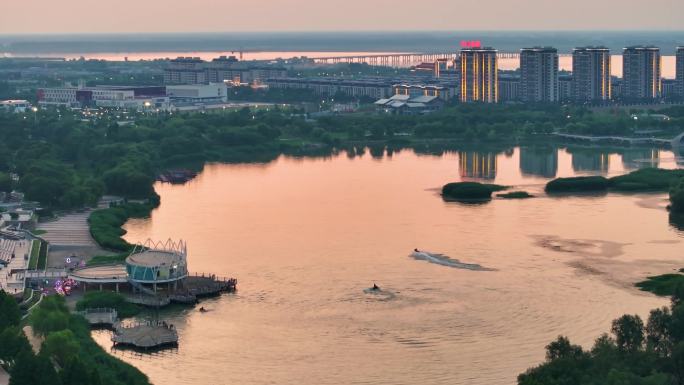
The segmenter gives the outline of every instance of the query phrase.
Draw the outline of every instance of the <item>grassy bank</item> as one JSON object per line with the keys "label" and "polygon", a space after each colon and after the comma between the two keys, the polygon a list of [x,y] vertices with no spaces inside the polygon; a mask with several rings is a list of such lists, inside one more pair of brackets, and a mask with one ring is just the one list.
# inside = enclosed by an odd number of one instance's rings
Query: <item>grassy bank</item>
{"label": "grassy bank", "polygon": [[115,251],[126,252],[132,250],[133,246],[121,237],[127,233],[121,228],[129,218],[143,218],[148,217],[152,209],[156,207],[159,203],[139,204],[134,202],[95,211],[91,214],[88,220],[92,237],[103,248]]}
{"label": "grassy bank", "polygon": [[116,254],[110,255],[101,255],[95,256],[88,261],[87,265],[90,266],[98,265],[117,264],[123,263],[129,254],[127,251],[123,253]]}
{"label": "grassy bank", "polygon": [[610,178],[606,178],[601,176],[588,176],[565,178],[558,178],[548,182],[545,188],[547,193],[603,192],[605,191],[622,192],[666,192],[671,190],[684,176],[684,170],[670,170],[654,168],[645,168],[626,174]]}
{"label": "grassy bank", "polygon": [[605,192],[608,188],[608,181],[606,178],[599,176],[589,176],[585,177],[557,178],[547,183],[545,190],[548,193],[559,193],[582,192]]}
{"label": "grassy bank", "polygon": [[643,281],[637,283],[634,285],[643,291],[650,292],[660,296],[673,296],[677,287],[684,284],[684,269],[680,269],[679,273],[673,273],[656,276],[652,276]]}
{"label": "grassy bank", "polygon": [[30,270],[34,270],[37,268],[38,264],[38,257],[39,255],[41,242],[38,240],[33,240],[32,242],[30,258],[29,260],[28,267]]}
{"label": "grassy bank", "polygon": [[46,269],[47,264],[47,260],[48,248],[49,247],[48,243],[44,241],[40,241],[39,253],[38,254],[37,268],[38,270],[42,270]]}
{"label": "grassy bank", "polygon": [[623,191],[627,192],[631,191],[644,192],[652,191],[659,192],[668,192],[671,186],[684,177],[684,170],[670,170],[655,168],[644,168],[624,175],[613,177],[609,179],[609,189],[616,191]]}
{"label": "grassy bank", "polygon": [[96,383],[118,385],[145,385],[150,384],[145,374],[132,366],[113,357],[107,353],[92,339],[89,326],[83,317],[70,314],[62,297],[56,296],[46,297],[32,312],[29,321],[35,332],[45,338],[40,356],[45,355],[53,362],[57,363],[61,369],[59,375],[70,369],[74,364],[74,360],[78,362],[79,370],[90,377],[86,383]]}
{"label": "grassy bank", "polygon": [[125,298],[120,294],[112,292],[106,292],[87,292],[76,304],[76,309],[80,311],[92,308],[112,308],[117,310],[119,318],[126,318],[134,316],[140,312],[140,308],[137,305],[126,302]]}

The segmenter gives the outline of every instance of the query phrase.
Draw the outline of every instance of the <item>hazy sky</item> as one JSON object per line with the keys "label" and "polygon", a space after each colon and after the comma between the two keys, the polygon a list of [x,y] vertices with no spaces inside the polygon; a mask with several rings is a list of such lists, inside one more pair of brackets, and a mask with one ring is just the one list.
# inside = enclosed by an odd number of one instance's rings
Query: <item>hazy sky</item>
{"label": "hazy sky", "polygon": [[29,33],[181,32],[262,31],[299,31],[322,30],[348,31],[393,30],[560,30],[611,29],[628,30],[639,29],[684,30],[684,0],[468,0],[266,0],[121,0],[107,1],[63,0],[3,1],[0,7],[0,34]]}

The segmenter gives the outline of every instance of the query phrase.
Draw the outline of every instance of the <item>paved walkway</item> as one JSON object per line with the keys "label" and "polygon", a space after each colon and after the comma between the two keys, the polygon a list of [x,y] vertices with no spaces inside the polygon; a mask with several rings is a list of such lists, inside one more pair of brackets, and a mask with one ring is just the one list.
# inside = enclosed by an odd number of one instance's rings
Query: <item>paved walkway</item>
{"label": "paved walkway", "polygon": [[11,270],[22,270],[27,268],[28,262],[28,257],[30,254],[31,244],[31,240],[20,240],[15,242],[14,252],[15,256],[6,267],[0,265],[0,287],[11,294],[23,291],[23,274],[16,274],[10,275]]}
{"label": "paved walkway", "polygon": [[65,268],[65,257],[76,256],[87,261],[93,256],[98,255],[108,255],[112,253],[101,249],[91,237],[87,220],[92,211],[91,209],[83,212],[67,214],[54,221],[40,223],[36,229],[48,231],[40,237],[49,242],[49,248],[47,266],[49,268]]}
{"label": "paved walkway", "polygon": [[90,234],[87,220],[91,212],[91,210],[80,213],[74,213],[65,215],[54,221],[47,222],[38,224],[37,229],[48,231],[40,237],[49,242],[52,246],[96,246]]}

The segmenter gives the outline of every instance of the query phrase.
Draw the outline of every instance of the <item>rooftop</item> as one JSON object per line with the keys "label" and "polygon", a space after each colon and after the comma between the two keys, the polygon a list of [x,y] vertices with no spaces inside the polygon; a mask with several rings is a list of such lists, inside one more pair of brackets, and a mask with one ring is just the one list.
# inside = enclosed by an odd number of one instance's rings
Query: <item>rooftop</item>
{"label": "rooftop", "polygon": [[185,258],[181,255],[168,251],[148,250],[142,252],[130,255],[126,260],[126,263],[146,267],[152,267],[176,264],[185,262]]}

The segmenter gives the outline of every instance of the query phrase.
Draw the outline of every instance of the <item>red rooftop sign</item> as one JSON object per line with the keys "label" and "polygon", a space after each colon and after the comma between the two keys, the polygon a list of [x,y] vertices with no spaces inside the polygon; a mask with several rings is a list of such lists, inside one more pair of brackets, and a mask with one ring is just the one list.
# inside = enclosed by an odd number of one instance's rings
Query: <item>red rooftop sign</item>
{"label": "red rooftop sign", "polygon": [[460,43],[461,48],[480,48],[481,46],[481,41],[477,40],[469,40],[471,41],[462,40]]}

